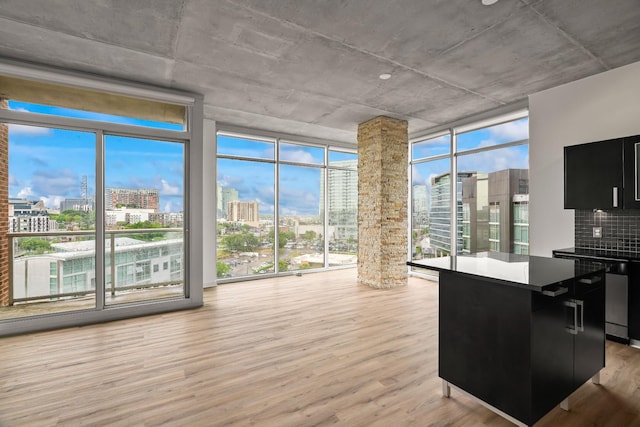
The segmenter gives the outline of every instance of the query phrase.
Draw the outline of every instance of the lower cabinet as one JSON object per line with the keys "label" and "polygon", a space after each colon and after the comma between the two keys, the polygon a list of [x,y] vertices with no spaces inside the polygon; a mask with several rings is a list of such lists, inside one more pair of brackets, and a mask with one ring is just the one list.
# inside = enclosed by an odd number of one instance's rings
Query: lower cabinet
{"label": "lower cabinet", "polygon": [[640,342],[640,261],[631,261],[630,273],[629,277],[628,288],[628,334],[630,339],[636,342]]}
{"label": "lower cabinet", "polygon": [[603,368],[605,347],[604,316],[604,272],[554,286],[555,295],[547,295],[507,285],[493,280],[440,272],[439,347],[439,374],[442,379],[482,400],[497,409],[527,425],[532,425]]}

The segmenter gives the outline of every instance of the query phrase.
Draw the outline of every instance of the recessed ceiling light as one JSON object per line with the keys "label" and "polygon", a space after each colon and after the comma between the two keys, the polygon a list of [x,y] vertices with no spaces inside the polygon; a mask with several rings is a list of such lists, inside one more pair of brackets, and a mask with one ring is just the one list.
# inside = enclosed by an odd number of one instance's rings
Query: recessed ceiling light
{"label": "recessed ceiling light", "polygon": [[499,0],[482,0],[482,4],[486,6],[492,5],[496,3]]}
{"label": "recessed ceiling light", "polygon": [[391,74],[387,73],[384,73],[379,75],[379,78],[383,80],[386,80],[391,78]]}

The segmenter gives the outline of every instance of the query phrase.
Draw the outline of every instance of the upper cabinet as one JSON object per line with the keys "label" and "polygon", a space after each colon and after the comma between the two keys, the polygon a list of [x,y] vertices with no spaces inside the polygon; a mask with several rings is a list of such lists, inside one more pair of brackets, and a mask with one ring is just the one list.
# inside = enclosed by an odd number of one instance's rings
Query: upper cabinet
{"label": "upper cabinet", "polygon": [[638,169],[640,165],[640,135],[633,136],[624,138],[624,183],[623,204],[624,208],[633,209],[640,209],[640,175]]}
{"label": "upper cabinet", "polygon": [[638,176],[637,167],[640,163],[640,135],[564,147],[564,208],[569,209],[599,209],[640,208],[640,180]]}
{"label": "upper cabinet", "polygon": [[564,209],[610,209],[622,207],[621,201],[623,182],[623,138],[564,147]]}

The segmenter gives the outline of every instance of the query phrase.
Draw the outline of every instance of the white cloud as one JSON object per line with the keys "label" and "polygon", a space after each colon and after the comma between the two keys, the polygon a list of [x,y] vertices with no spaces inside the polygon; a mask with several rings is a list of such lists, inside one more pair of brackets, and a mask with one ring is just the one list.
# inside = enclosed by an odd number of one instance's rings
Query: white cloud
{"label": "white cloud", "polygon": [[161,179],[161,184],[160,195],[167,196],[171,196],[180,195],[180,189],[178,186],[174,186],[170,184],[170,183],[163,179]]}
{"label": "white cloud", "polygon": [[49,196],[43,196],[39,198],[43,201],[44,201],[46,207],[50,208],[57,209],[60,207],[61,203],[65,198],[64,196],[51,195]]}
{"label": "white cloud", "polygon": [[501,140],[508,141],[516,141],[528,138],[529,130],[529,125],[528,120],[520,120],[506,123],[491,128],[491,134]]}
{"label": "white cloud", "polygon": [[21,198],[26,199],[34,195],[34,193],[31,187],[23,187],[17,194],[17,198]]}
{"label": "white cloud", "polygon": [[162,211],[167,212],[172,212],[172,203],[170,202],[166,202],[168,203],[165,203],[164,210]]}
{"label": "white cloud", "polygon": [[16,124],[9,124],[9,134],[13,136],[14,135],[22,135],[41,136],[45,136],[51,134],[51,129],[43,127],[31,126]]}
{"label": "white cloud", "polygon": [[281,160],[289,161],[293,161],[305,163],[311,163],[309,164],[317,163],[311,154],[303,150],[281,150]]}

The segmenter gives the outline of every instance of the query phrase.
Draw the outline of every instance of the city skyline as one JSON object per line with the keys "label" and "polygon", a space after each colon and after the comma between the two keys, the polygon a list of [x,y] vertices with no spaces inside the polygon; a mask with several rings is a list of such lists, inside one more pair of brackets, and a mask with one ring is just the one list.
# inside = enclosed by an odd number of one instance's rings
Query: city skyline
{"label": "city skyline", "polygon": [[[95,196],[96,171],[96,139],[94,133],[61,129],[9,124],[9,196],[13,198],[23,198],[43,201],[49,209],[58,209],[62,200],[69,198],[80,198],[82,189],[82,177],[87,175],[87,194]],[[137,189],[148,188],[158,189],[160,197],[159,212],[183,212],[184,186],[184,144],[109,135],[105,135],[105,187]],[[19,102],[9,100],[9,108],[13,110],[134,125],[176,129],[178,125],[151,122],[143,120]]]}

